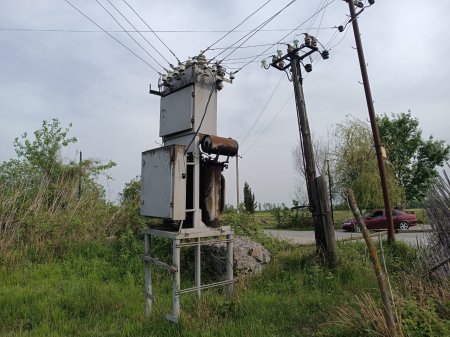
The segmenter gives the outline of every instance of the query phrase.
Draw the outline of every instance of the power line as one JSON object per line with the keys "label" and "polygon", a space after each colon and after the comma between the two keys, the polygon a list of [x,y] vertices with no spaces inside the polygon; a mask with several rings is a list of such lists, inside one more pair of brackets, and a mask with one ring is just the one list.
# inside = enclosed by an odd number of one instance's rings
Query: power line
{"label": "power line", "polygon": [[[240,39],[236,41],[233,45],[237,44],[240,41],[244,38],[246,39],[237,47],[240,47],[245,43],[252,37],[260,31],[260,29],[267,25],[269,23],[287,8],[293,4],[296,0],[292,0],[280,10],[274,14],[264,22],[255,28],[252,32],[245,35]],[[222,59],[219,63],[223,61],[237,50],[237,48],[234,48],[228,55],[223,58]],[[214,59],[221,54],[227,50],[224,50],[213,58]]]}
{"label": "power line", "polygon": [[284,35],[279,41],[273,44],[258,55],[253,59],[238,69],[235,73],[239,72],[241,70],[247,66],[259,57],[264,54],[269,50],[275,45],[279,43],[283,40],[293,32],[297,30],[307,22],[318,13],[336,1],[337,0],[332,0],[318,10],[299,25],[295,28],[291,30],[288,34]]}
{"label": "power line", "polygon": [[163,41],[149,25],[136,11],[126,0],[123,0],[124,2],[136,15],[147,27],[157,38],[168,50],[175,58],[179,64],[181,63],[177,56],[176,55]]}
{"label": "power line", "polygon": [[[113,33],[156,33],[221,33],[226,33],[230,31],[226,30],[140,30],[92,30],[74,29],[52,28],[22,28],[6,27],[4,28],[0,28],[0,31],[25,32],[52,32],[75,33],[106,33],[104,32]],[[260,29],[260,32],[277,32],[292,31],[292,28],[276,28],[272,29]],[[337,27],[314,27],[310,29],[325,30],[334,29]],[[230,33],[243,33],[250,32],[253,30],[235,30]],[[229,47],[218,47],[209,49],[210,50],[225,49]]]}
{"label": "power line", "polygon": [[63,0],[67,3],[78,12],[96,26],[113,39],[125,48],[135,56],[156,72],[161,75],[162,74],[151,65],[122,42],[104,29],[83,12],[70,2],[67,0]]}
{"label": "power line", "polygon": [[110,0],[105,0],[127,21],[130,24],[136,32],[138,32],[141,37],[149,44],[151,48],[157,52],[170,66],[170,63],[165,56],[160,53],[148,40],[143,34],[137,31],[137,29],[125,16]]}
{"label": "power line", "polygon": [[244,144],[246,140],[253,130],[260,119],[267,108],[269,104],[274,96],[282,81],[284,77],[284,74],[282,74],[276,85],[273,90],[263,107],[257,118],[256,118],[254,122],[240,143],[240,144]]}
{"label": "power line", "polygon": [[256,143],[262,135],[266,132],[276,119],[286,106],[292,99],[294,95],[293,92],[275,114],[273,118],[259,134],[254,140],[250,146],[241,154],[244,155],[256,144]]}
{"label": "power line", "polygon": [[[306,33],[310,33],[308,32],[310,31],[312,26],[315,22],[320,12],[316,12],[315,16],[314,14],[314,19],[310,21],[307,27],[306,32]],[[317,8],[317,9],[321,8],[326,0],[321,0]]]}
{"label": "power line", "polygon": [[[322,14],[319,24],[318,28],[317,29],[315,37],[318,38],[319,33],[321,25],[322,25],[323,19],[327,9],[327,7],[323,10]],[[328,1],[330,0],[326,0]]]}
{"label": "power line", "polygon": [[[162,68],[164,69],[164,66],[163,66],[146,50],[137,40],[132,37],[130,33],[127,33],[127,34],[143,51],[152,59]],[[120,23],[114,16],[111,12],[106,9],[99,1],[100,0],[96,0],[96,1],[109,15],[123,30],[125,29]]]}
{"label": "power line", "polygon": [[207,52],[211,48],[226,37],[247,21],[247,20],[258,12],[263,8],[270,2],[273,0],[269,0],[262,5],[256,10],[249,15],[240,23],[229,31],[224,35],[209,46],[203,51],[203,53]]}

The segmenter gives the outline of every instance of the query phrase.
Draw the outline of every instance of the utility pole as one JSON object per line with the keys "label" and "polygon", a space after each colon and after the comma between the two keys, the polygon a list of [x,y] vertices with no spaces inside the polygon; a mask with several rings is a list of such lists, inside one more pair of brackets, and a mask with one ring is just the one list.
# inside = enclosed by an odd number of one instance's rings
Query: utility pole
{"label": "utility pole", "polygon": [[[355,2],[352,0],[345,0],[348,2],[350,11],[350,20],[352,23],[358,55],[359,61],[367,104],[373,136],[375,149],[379,171],[384,202],[388,232],[388,243],[391,244],[395,241],[395,234],[392,216],[392,210],[386,173],[383,155],[383,148],[381,144],[376,119],[374,106],[369,81],[363,49],[362,45],[357,17],[360,13],[357,14],[355,10]],[[371,6],[375,1],[370,1]],[[358,3],[362,4],[359,0]]]}
{"label": "utility pole", "polygon": [[79,173],[78,190],[78,199],[81,199],[82,189],[82,151],[80,151],[79,156]]}
{"label": "utility pole", "polygon": [[[319,51],[317,47],[317,39],[305,33],[305,42],[298,47],[294,44],[295,48],[288,44],[288,50],[286,55],[282,56],[280,51],[278,57],[274,56],[270,65],[278,70],[285,71],[290,68],[292,75],[292,80],[294,87],[297,115],[301,144],[305,166],[305,175],[309,202],[310,210],[313,216],[315,237],[317,248],[325,254],[328,265],[332,266],[336,264],[337,260],[336,248],[334,234],[334,229],[329,211],[328,197],[326,191],[326,186],[323,177],[317,177],[316,173],[314,156],[312,139],[307,114],[305,100],[303,90],[303,81],[301,71],[301,61],[315,52]],[[321,55],[326,60],[329,56],[328,50],[322,50]],[[304,66],[307,73],[312,70],[312,64],[307,64]],[[304,49],[308,50],[299,57],[299,51]],[[285,61],[289,61],[286,66]]]}
{"label": "utility pole", "polygon": [[239,163],[238,165],[239,160],[239,156],[237,153],[235,157],[236,161],[236,210],[238,214],[239,212],[239,208],[240,200],[239,196],[240,192],[239,179]]}
{"label": "utility pole", "polygon": [[330,170],[329,159],[326,159],[327,167],[328,178],[329,192],[330,205],[331,209],[331,215],[333,224],[334,226],[334,214],[332,196],[332,179],[330,174]]}
{"label": "utility pole", "polygon": [[318,192],[315,179],[316,175],[315,164],[312,141],[307,114],[303,90],[300,63],[300,58],[297,51],[291,50],[291,68],[297,111],[297,115],[301,139],[305,165],[305,175],[307,186],[308,195],[311,211],[313,216],[315,236],[316,243],[323,248],[325,242],[324,233],[324,226],[320,212],[320,204]]}

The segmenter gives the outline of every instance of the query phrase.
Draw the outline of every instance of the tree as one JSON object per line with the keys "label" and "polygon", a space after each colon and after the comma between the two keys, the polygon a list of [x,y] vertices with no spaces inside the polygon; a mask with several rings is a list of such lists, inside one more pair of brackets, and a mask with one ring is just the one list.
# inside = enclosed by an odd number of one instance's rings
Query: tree
{"label": "tree", "polygon": [[[330,176],[333,176],[334,168],[334,162],[329,160],[331,152],[332,145],[329,134],[327,138],[317,137],[313,136],[313,146],[315,165],[317,175],[328,175],[328,166],[330,169]],[[308,205],[309,203],[306,185],[305,168],[305,164],[301,144],[297,144],[292,151],[294,171],[296,171],[298,179],[295,195],[301,205]],[[331,186],[333,196],[337,193],[333,185]]]}
{"label": "tree", "polygon": [[435,168],[442,165],[450,158],[450,147],[442,140],[434,140],[432,135],[426,140],[422,140],[422,131],[419,126],[419,121],[408,113],[393,114],[389,117],[387,114],[377,117],[381,140],[386,148],[388,159],[392,167],[394,173],[401,185],[405,190],[407,202],[421,201],[424,197],[433,180],[439,175]]}
{"label": "tree", "polygon": [[[335,159],[335,185],[341,194],[345,193],[345,189],[350,188],[354,191],[356,199],[361,207],[366,209],[370,208],[383,207],[383,200],[379,174],[373,143],[372,134],[368,124],[355,118],[345,120],[344,124],[339,124],[336,129],[336,146],[334,155]],[[393,172],[391,165],[386,162],[386,172],[392,204],[397,206],[402,204],[404,199],[404,190],[399,184]]]}
{"label": "tree", "polygon": [[246,181],[244,184],[244,207],[245,211],[250,213],[254,213],[255,210],[257,205],[255,201],[255,197],[251,190],[251,189],[248,183]]}
{"label": "tree", "polygon": [[104,199],[104,188],[95,181],[96,177],[115,165],[114,162],[103,163],[97,160],[85,160],[80,163],[73,161],[65,162],[61,157],[62,148],[77,142],[77,138],[68,136],[72,123],[64,129],[58,120],[53,118],[51,122],[43,121],[41,128],[33,132],[34,139],[30,139],[28,133],[24,133],[21,137],[17,137],[14,142],[14,147],[18,158],[7,161],[0,164],[0,183],[4,193],[6,188],[14,191],[19,185],[26,194],[23,198],[31,201],[38,197],[43,200],[45,205],[64,205],[68,199],[78,196],[79,179],[82,179],[85,192],[89,189],[91,196],[95,195]]}
{"label": "tree", "polygon": [[52,122],[43,121],[41,129],[34,131],[34,140],[30,141],[26,132],[20,137],[15,138],[14,145],[15,151],[18,157],[22,159],[34,167],[41,169],[44,174],[48,177],[50,177],[52,172],[58,171],[62,166],[62,161],[59,157],[61,148],[67,146],[72,143],[76,143],[77,139],[74,137],[67,137],[72,124],[70,122],[68,127],[63,130],[58,119],[52,119]]}

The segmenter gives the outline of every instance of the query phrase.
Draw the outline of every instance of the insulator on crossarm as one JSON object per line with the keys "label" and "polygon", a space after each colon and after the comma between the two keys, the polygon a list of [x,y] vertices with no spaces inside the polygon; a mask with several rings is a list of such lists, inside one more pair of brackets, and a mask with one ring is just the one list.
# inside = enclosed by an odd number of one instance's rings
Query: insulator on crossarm
{"label": "insulator on crossarm", "polygon": [[323,50],[321,53],[322,58],[325,60],[329,58],[329,51],[327,50]]}
{"label": "insulator on crossarm", "polygon": [[338,25],[338,30],[339,32],[343,32],[344,30],[344,28],[341,24],[339,27]]}
{"label": "insulator on crossarm", "polygon": [[285,64],[283,60],[282,59],[279,63],[278,61],[278,66],[281,68],[283,68]]}
{"label": "insulator on crossarm", "polygon": [[311,37],[307,34],[305,34],[305,44],[308,46],[312,45],[311,44]]}
{"label": "insulator on crossarm", "polygon": [[312,71],[312,64],[305,64],[304,67],[306,72],[308,72],[308,73]]}
{"label": "insulator on crossarm", "polygon": [[354,2],[357,7],[362,8],[364,7],[364,5],[362,1],[356,1]]}
{"label": "insulator on crossarm", "polygon": [[317,48],[317,40],[316,38],[311,36],[311,46],[315,48],[316,46]]}
{"label": "insulator on crossarm", "polygon": [[219,65],[217,67],[217,73],[218,75],[223,77],[224,75],[225,77],[226,70],[223,66]]}
{"label": "insulator on crossarm", "polygon": [[221,80],[217,80],[216,82],[216,86],[217,90],[220,90],[218,91],[222,90],[224,85],[223,86],[223,81]]}
{"label": "insulator on crossarm", "polygon": [[368,3],[369,1],[369,5],[374,5],[375,1],[376,0],[369,0]]}

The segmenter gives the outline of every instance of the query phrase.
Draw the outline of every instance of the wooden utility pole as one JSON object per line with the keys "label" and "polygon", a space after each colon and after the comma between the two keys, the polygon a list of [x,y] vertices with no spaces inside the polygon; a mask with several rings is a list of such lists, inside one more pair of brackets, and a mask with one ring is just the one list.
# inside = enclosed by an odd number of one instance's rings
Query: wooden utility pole
{"label": "wooden utility pole", "polygon": [[307,187],[308,197],[313,218],[314,224],[315,240],[320,249],[326,250],[324,225],[322,216],[321,215],[320,203],[317,185],[316,184],[316,174],[312,140],[310,131],[305,102],[302,83],[299,53],[291,51],[291,68],[296,104],[299,129],[300,134],[305,165],[305,175]]}
{"label": "wooden utility pole", "polygon": [[[337,253],[334,234],[334,228],[331,216],[331,210],[328,198],[325,179],[322,177],[316,177],[316,172],[312,139],[306,109],[302,83],[301,65],[300,61],[314,53],[319,51],[317,47],[317,40],[313,37],[305,33],[305,43],[300,46],[295,48],[289,45],[287,54],[278,58],[274,57],[272,61],[271,66],[279,70],[285,71],[289,67],[291,71],[295,97],[300,140],[305,166],[305,174],[310,210],[313,217],[316,245],[319,250],[324,254],[326,262],[329,266],[334,266],[337,261]],[[323,50],[321,54],[324,59],[328,59],[329,55],[328,50]],[[312,67],[310,64],[305,66],[306,71],[311,71]],[[299,56],[299,50],[306,49],[305,53]],[[289,60],[288,64],[284,63]]]}
{"label": "wooden utility pole", "polygon": [[82,151],[80,151],[79,156],[79,173],[78,190],[78,199],[81,199],[82,189]]}
{"label": "wooden utility pole", "polygon": [[388,286],[380,263],[377,251],[371,239],[370,234],[366,227],[362,216],[356,203],[352,190],[348,189],[346,192],[350,207],[355,218],[362,233],[367,246],[376,277],[383,303],[383,311],[386,323],[390,333],[390,336],[395,337],[398,335],[395,323],[394,314],[393,302],[388,290]]}
{"label": "wooden utility pole", "polygon": [[392,244],[395,240],[395,234],[392,216],[392,208],[390,198],[389,191],[384,162],[382,147],[380,140],[378,128],[376,120],[375,111],[369,81],[363,49],[362,45],[357,17],[355,10],[355,5],[353,0],[347,0],[350,11],[350,20],[352,23],[361,72],[370,120],[373,136],[375,149],[379,171],[386,215],[388,232],[388,243]]}

